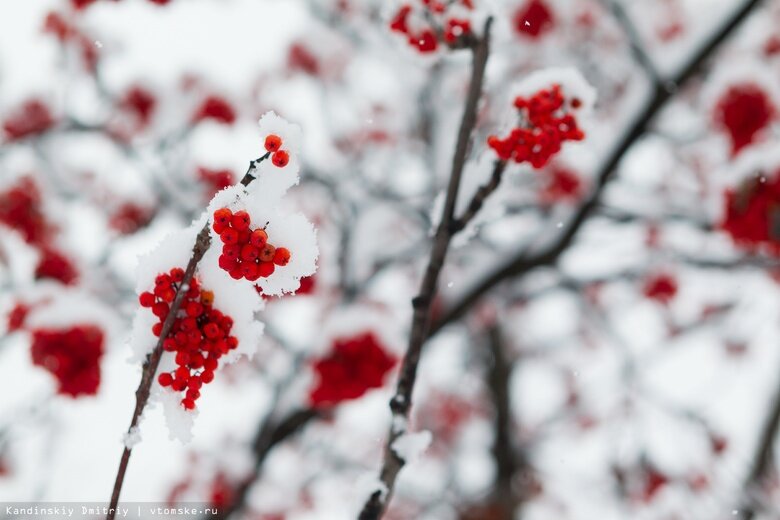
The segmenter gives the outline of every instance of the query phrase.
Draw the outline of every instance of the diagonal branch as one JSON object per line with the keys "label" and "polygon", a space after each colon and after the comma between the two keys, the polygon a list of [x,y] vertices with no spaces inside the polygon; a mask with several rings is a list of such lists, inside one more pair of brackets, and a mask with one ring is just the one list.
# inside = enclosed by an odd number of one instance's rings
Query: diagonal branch
{"label": "diagonal branch", "polygon": [[365,504],[359,516],[360,520],[376,520],[382,517],[392,496],[397,476],[406,462],[392,449],[393,442],[406,432],[405,424],[409,415],[412,395],[423,344],[428,336],[431,323],[431,307],[437,288],[439,275],[443,266],[457,225],[454,214],[461,179],[467,155],[471,134],[476,124],[478,104],[481,96],[485,70],[489,54],[489,43],[492,18],[487,18],[484,29],[483,36],[470,47],[472,54],[472,75],[458,134],[447,192],[441,220],[436,232],[427,267],[418,294],[413,300],[413,318],[407,351],[403,361],[395,393],[390,402],[390,407],[393,419],[385,446],[383,464],[380,474],[380,480],[384,488],[373,493]]}
{"label": "diagonal branch", "polygon": [[[185,270],[185,274],[173,301],[168,314],[164,321],[157,343],[143,366],[141,381],[136,392],[136,403],[128,430],[130,432],[137,427],[150,396],[151,389],[163,352],[162,345],[172,329],[174,322],[183,302],[187,287],[193,278],[198,265],[210,246],[211,240],[208,221],[197,235],[191,257]],[[131,447],[125,446],[121,456],[108,510],[106,520],[114,519],[127,468],[132,451]],[[268,158],[270,154],[266,154],[258,159],[250,162],[249,167],[240,184],[246,186],[254,180],[253,172],[258,164]]]}
{"label": "diagonal branch", "polygon": [[699,50],[692,55],[685,65],[675,76],[670,85],[656,84],[650,99],[611,151],[597,175],[595,185],[590,195],[575,213],[559,237],[545,249],[531,254],[523,252],[510,259],[476,285],[449,309],[432,327],[431,334],[436,334],[443,326],[460,318],[480,299],[497,285],[507,279],[522,276],[537,268],[556,264],[561,256],[575,240],[584,225],[600,204],[606,187],[616,174],[617,168],[624,156],[646,133],[657,116],[679,88],[684,86],[699,73],[706,61],[711,57],[757,6],[761,4],[763,0],[747,0],[705,43]]}

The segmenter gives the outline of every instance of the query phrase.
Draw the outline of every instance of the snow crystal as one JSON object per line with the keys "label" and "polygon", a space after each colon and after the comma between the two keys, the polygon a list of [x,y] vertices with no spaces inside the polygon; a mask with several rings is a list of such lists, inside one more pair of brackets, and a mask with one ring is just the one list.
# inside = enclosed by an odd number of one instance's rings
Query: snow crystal
{"label": "snow crystal", "polygon": [[123,443],[127,449],[131,449],[142,440],[140,434],[140,430],[138,426],[134,426],[127,432],[123,436]]}
{"label": "snow crystal", "polygon": [[158,390],[155,394],[162,402],[165,419],[169,430],[169,438],[172,440],[178,440],[183,443],[187,443],[191,441],[193,436],[192,431],[195,419],[200,412],[196,409],[189,411],[183,408],[180,402],[181,398],[180,394],[168,389],[163,389],[157,385]]}
{"label": "snow crystal", "polygon": [[430,446],[432,439],[432,435],[430,431],[425,430],[413,433],[404,433],[394,441],[391,447],[394,453],[408,463],[410,463],[418,459],[426,449]]}

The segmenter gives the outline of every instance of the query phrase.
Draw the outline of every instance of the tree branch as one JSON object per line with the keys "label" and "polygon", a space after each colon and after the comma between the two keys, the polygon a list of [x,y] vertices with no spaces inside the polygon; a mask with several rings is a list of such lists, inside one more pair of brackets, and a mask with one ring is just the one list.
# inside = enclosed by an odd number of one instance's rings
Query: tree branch
{"label": "tree branch", "polygon": [[407,431],[403,425],[407,421],[422,347],[429,334],[431,318],[431,305],[437,289],[439,275],[445,260],[455,228],[454,212],[471,134],[476,124],[478,103],[481,96],[485,70],[489,54],[489,43],[492,18],[487,18],[484,28],[483,36],[470,47],[472,54],[472,75],[458,134],[447,192],[441,220],[436,232],[427,267],[417,296],[412,300],[413,318],[408,346],[402,365],[395,393],[390,402],[390,407],[393,419],[385,445],[383,465],[380,474],[380,479],[385,489],[374,492],[368,499],[359,515],[360,520],[377,520],[383,515],[392,496],[397,476],[406,462],[392,449],[393,442]]}
{"label": "tree branch", "polygon": [[591,215],[599,206],[606,187],[615,175],[619,164],[627,152],[646,133],[657,116],[678,89],[683,86],[699,72],[703,65],[763,0],[747,0],[705,43],[688,61],[672,82],[673,88],[658,84],[648,102],[607,157],[596,177],[596,183],[590,195],[575,213],[557,240],[541,251],[531,254],[523,252],[510,259],[480,282],[451,307],[432,327],[431,334],[436,334],[443,326],[460,318],[483,296],[497,285],[507,279],[522,276],[539,267],[554,265],[573,242]]}
{"label": "tree branch", "polygon": [[[196,238],[191,257],[185,270],[185,274],[165,319],[156,344],[143,366],[142,375],[136,394],[136,403],[127,433],[138,427],[138,423],[149,399],[151,389],[163,352],[162,345],[169,334],[175,321],[190,283],[194,276],[197,266],[211,245],[208,221],[199,232]],[[114,519],[132,448],[125,446],[121,456],[108,510],[106,520]],[[240,184],[246,186],[255,179],[252,173],[258,164],[269,157],[268,153],[256,160],[250,161],[249,167]]]}

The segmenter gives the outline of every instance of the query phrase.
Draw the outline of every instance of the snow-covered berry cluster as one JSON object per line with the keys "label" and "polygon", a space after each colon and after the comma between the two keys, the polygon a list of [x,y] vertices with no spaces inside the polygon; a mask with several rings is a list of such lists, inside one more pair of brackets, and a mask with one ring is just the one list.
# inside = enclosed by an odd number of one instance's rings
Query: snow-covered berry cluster
{"label": "snow-covered berry cluster", "polygon": [[55,376],[58,384],[57,393],[74,397],[85,395],[96,395],[101,379],[100,362],[104,352],[104,332],[96,326],[87,324],[78,324],[64,328],[37,328],[32,330],[32,339],[31,352],[33,364],[43,368]]}
{"label": "snow-covered berry cluster", "polygon": [[[514,100],[514,106],[518,112],[519,123],[504,137],[490,136],[487,142],[501,160],[519,163],[529,163],[535,168],[542,168],[560,151],[564,142],[583,140],[585,135],[577,118],[581,109],[591,102],[576,93],[580,90],[589,97],[590,89],[576,71],[566,71],[561,79],[571,81],[564,83],[546,72],[530,77],[526,82],[526,87],[534,86],[533,91],[529,92],[527,87]],[[552,81],[542,83],[539,79]]]}
{"label": "snow-covered berry cluster", "polygon": [[[252,357],[264,330],[258,314],[266,306],[264,297],[277,296],[297,291],[301,280],[314,274],[318,252],[315,231],[311,223],[300,213],[290,212],[283,200],[287,190],[298,182],[299,161],[296,156],[301,139],[300,130],[273,113],[267,113],[260,121],[262,155],[253,161],[241,183],[225,187],[215,194],[203,214],[187,228],[170,234],[138,262],[137,292],[141,306],[135,315],[131,342],[135,361],[143,361],[160,342],[163,351],[150,399],[161,401],[172,437],[189,441],[202,385],[218,380],[217,370],[243,356]],[[185,271],[181,267],[197,259],[190,285],[183,285]],[[170,318],[171,304],[182,290],[184,300],[175,317]],[[172,329],[162,329],[166,318],[172,319]],[[252,222],[263,224],[253,229]]]}
{"label": "snow-covered berry cluster", "polygon": [[777,114],[775,106],[769,93],[758,84],[749,82],[731,85],[718,100],[714,110],[715,123],[728,134],[731,144],[732,155],[736,155],[744,148],[755,142],[770,124]]}
{"label": "snow-covered berry cluster", "polygon": [[393,14],[389,24],[390,30],[405,37],[409,45],[421,53],[425,54],[437,51],[442,43],[448,46],[456,46],[458,42],[473,34],[474,13],[475,9],[472,0],[412,0],[401,5]]}
{"label": "snow-covered berry cluster", "polygon": [[397,363],[396,357],[388,351],[373,332],[366,332],[353,336],[335,339],[328,355],[315,361],[313,365],[318,381],[310,393],[310,400],[313,406],[331,406],[347,400],[359,398],[369,390],[382,387],[385,377]]}
{"label": "snow-covered berry cluster", "polygon": [[286,247],[274,247],[268,240],[268,233],[262,228],[250,229],[251,218],[246,211],[238,211],[234,213],[228,208],[222,208],[214,212],[212,228],[220,237],[223,244],[222,253],[219,259],[219,266],[226,271],[235,279],[244,278],[252,282],[269,276],[274,273],[276,266],[285,267],[290,261],[292,255]]}
{"label": "snow-covered berry cluster", "polygon": [[156,278],[153,291],[141,293],[139,300],[142,307],[148,308],[161,320],[153,325],[153,332],[157,337],[161,334],[164,322],[170,313],[171,305],[179,290],[186,291],[169,333],[163,343],[163,349],[167,352],[175,353],[176,369],[170,372],[163,372],[158,377],[159,385],[184,393],[181,403],[184,408],[190,410],[195,408],[195,403],[200,396],[200,387],[213,381],[220,358],[238,346],[238,339],[230,334],[233,324],[233,319],[213,307],[214,293],[203,289],[197,279],[193,278],[188,285],[182,285],[185,272],[180,268],[172,268],[169,273],[162,273]]}
{"label": "snow-covered berry cluster", "polygon": [[289,162],[289,152],[283,149],[282,150],[283,140],[278,135],[272,134],[265,137],[264,146],[267,152],[271,154],[271,160],[274,165],[281,168],[286,166]]}

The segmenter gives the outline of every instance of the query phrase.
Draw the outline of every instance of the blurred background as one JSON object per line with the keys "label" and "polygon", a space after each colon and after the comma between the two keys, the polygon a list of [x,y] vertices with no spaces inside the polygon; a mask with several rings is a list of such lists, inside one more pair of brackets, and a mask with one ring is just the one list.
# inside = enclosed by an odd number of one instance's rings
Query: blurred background
{"label": "blurred background", "polygon": [[[159,405],[146,410],[122,492],[122,502],[206,503],[236,511],[232,517],[271,520],[355,518],[380,467],[398,365],[407,344],[412,306],[442,202],[471,69],[469,51],[439,47],[423,53],[390,26],[399,10],[417,0],[8,0],[0,3],[0,313],[0,500],[7,502],[106,502],[110,496],[142,367],[129,362],[128,336],[138,304],[134,274],[139,256],[201,215],[214,193],[241,180],[249,161],[264,154],[256,120],[270,109],[302,128],[301,181],[284,199],[290,209],[304,213],[318,229],[318,273],[303,279],[298,293],[268,300],[259,318],[267,329],[253,358],[224,367],[200,399],[191,443],[171,440]],[[410,429],[431,432],[432,443],[403,469],[386,519],[780,519],[780,482],[774,449],[780,417],[780,271],[778,113],[780,97],[780,3],[776,0],[475,0],[453,7],[495,18],[485,85],[463,181],[466,196],[490,176],[494,155],[485,143],[488,135],[503,134],[516,118],[511,95],[516,84],[535,70],[574,66],[597,91],[596,106],[582,124],[587,136],[540,169],[511,163],[500,186],[471,225],[455,239],[434,303],[434,331],[422,355]],[[367,337],[395,364],[372,389],[332,406],[316,407],[317,365],[341,341]],[[568,241],[560,242],[594,192],[600,196]],[[295,424],[281,439],[264,441],[280,424]],[[559,245],[553,256],[527,266],[523,262]],[[61,374],[65,363],[80,375],[74,381]],[[619,164],[602,175],[612,156]]]}

